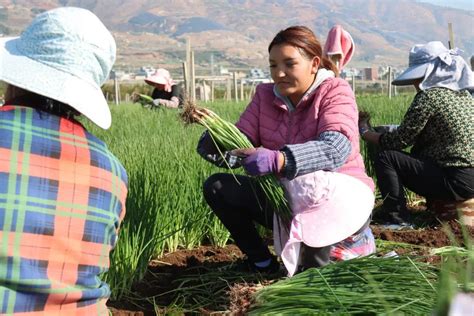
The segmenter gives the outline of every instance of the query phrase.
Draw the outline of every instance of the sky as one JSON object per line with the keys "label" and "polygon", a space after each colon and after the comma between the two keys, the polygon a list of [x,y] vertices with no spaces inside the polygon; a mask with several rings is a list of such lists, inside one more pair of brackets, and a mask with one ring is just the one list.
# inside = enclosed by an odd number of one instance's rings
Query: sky
{"label": "sky", "polygon": [[420,2],[424,2],[442,6],[450,7],[459,9],[468,10],[474,11],[474,0],[416,0],[414,1]]}

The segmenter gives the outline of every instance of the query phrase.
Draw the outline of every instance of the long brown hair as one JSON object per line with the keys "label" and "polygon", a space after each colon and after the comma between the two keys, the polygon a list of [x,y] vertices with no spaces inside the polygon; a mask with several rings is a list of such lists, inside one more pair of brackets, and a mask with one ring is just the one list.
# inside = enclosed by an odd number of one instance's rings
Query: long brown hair
{"label": "long brown hair", "polygon": [[315,57],[319,57],[321,61],[320,67],[331,70],[335,73],[336,77],[338,73],[336,65],[329,59],[322,54],[322,47],[315,35],[308,27],[302,26],[291,26],[277,33],[269,45],[268,50],[269,53],[273,46],[284,44],[290,45],[298,49],[302,55],[311,60]]}

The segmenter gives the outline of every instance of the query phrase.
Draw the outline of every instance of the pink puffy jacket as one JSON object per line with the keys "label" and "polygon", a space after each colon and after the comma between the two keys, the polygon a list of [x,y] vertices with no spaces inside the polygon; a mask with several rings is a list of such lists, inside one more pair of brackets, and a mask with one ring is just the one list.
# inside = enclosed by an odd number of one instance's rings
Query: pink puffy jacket
{"label": "pink puffy jacket", "polygon": [[324,81],[315,90],[303,97],[293,112],[289,112],[283,100],[276,96],[273,91],[274,84],[261,84],[257,86],[255,96],[242,115],[236,125],[251,141],[256,147],[261,146],[275,150],[281,149],[285,144],[298,144],[316,139],[323,131],[336,131],[342,133],[350,140],[352,150],[345,164],[335,171],[355,177],[365,183],[374,191],[374,184],[371,178],[367,176],[359,147],[358,118],[358,112],[353,91],[345,80],[338,78],[329,78]]}

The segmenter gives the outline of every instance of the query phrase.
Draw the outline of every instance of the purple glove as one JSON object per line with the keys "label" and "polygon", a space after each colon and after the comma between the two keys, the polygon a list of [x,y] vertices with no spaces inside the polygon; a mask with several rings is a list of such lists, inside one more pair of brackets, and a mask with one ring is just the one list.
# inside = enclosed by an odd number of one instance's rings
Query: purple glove
{"label": "purple glove", "polygon": [[261,147],[258,148],[240,149],[232,151],[232,154],[243,157],[245,157],[241,162],[242,166],[249,175],[255,176],[259,176],[271,173],[275,173],[278,172],[278,166],[279,156],[280,152],[275,150],[271,150]]}

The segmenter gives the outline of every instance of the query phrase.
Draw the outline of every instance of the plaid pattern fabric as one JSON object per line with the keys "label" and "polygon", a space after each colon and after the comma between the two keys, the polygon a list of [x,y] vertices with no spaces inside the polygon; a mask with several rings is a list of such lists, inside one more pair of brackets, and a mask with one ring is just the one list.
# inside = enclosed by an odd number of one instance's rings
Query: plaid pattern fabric
{"label": "plaid pattern fabric", "polygon": [[119,225],[125,213],[125,201],[127,190],[127,173],[116,157],[109,151],[104,143],[86,131],[80,124],[27,107],[13,106],[2,106],[0,110],[0,314],[15,315],[102,315],[108,314],[105,303],[110,294],[110,288],[97,277],[109,268],[109,253],[116,242]]}

